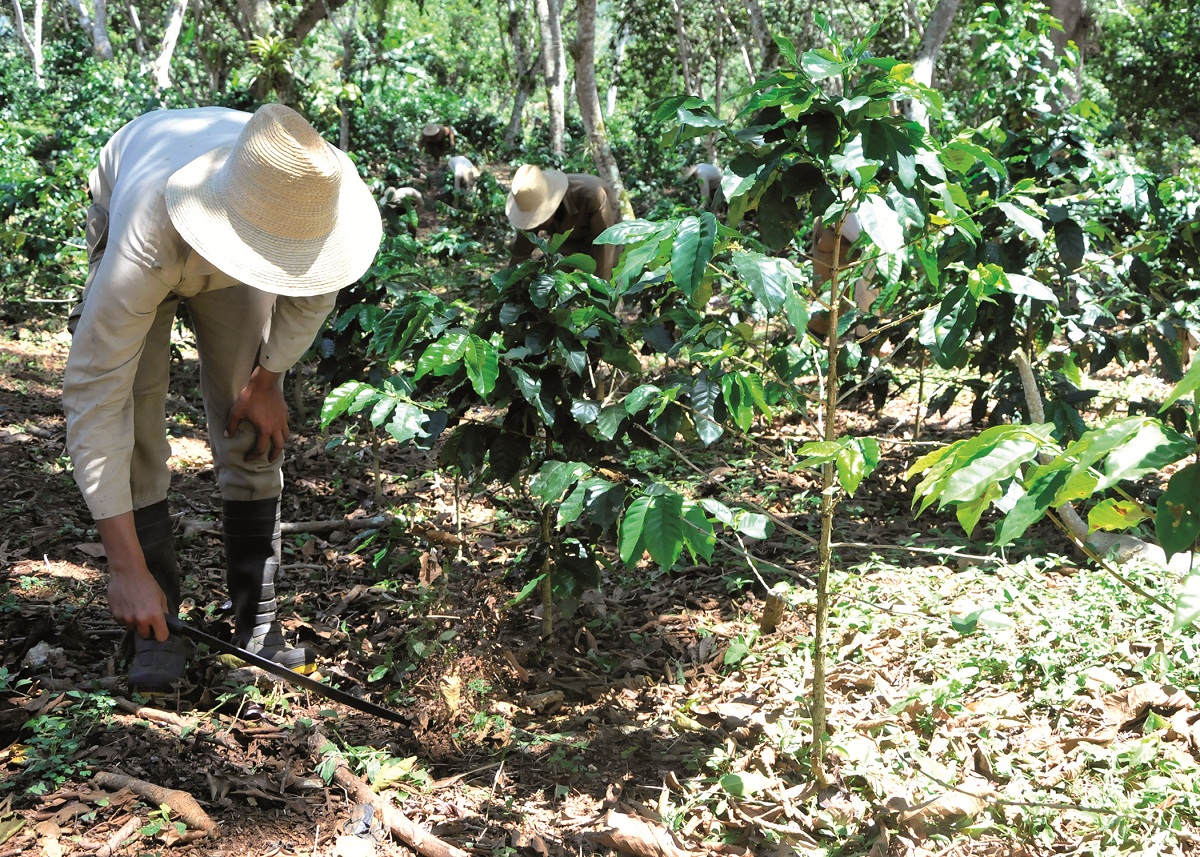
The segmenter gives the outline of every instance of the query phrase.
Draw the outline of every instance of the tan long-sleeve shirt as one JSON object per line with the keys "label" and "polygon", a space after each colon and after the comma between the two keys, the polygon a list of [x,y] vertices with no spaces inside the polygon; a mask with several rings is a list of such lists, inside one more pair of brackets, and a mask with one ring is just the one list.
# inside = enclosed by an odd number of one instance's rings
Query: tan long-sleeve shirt
{"label": "tan long-sleeve shirt", "polygon": [[[88,218],[107,219],[106,235],[95,236],[97,246],[88,250],[100,259],[90,278],[64,375],[63,403],[67,418],[67,446],[75,468],[75,478],[95,519],[108,518],[131,511],[130,470],[133,448],[132,387],[143,345],[161,303],[173,297],[188,298],[204,292],[231,287],[239,283],[193,251],[173,226],[163,197],[168,179],[178,169],[211,149],[232,144],[251,115],[223,107],[152,111],[123,126],[105,146],[91,178],[93,209]],[[259,364],[273,372],[287,371],[306,351],[335,302],[336,291],[310,297],[277,297],[259,354]],[[96,224],[89,223],[89,244]]]}

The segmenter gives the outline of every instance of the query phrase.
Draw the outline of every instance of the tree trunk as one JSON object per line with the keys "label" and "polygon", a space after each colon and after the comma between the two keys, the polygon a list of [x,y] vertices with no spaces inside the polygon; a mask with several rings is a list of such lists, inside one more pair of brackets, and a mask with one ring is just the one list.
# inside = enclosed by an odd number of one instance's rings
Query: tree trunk
{"label": "tree trunk", "polygon": [[254,37],[262,36],[270,32],[272,24],[272,8],[268,0],[238,0],[238,7],[244,20]]}
{"label": "tree trunk", "polygon": [[113,51],[108,32],[108,18],[106,0],[94,0],[93,9],[94,13],[92,23],[94,52],[95,56],[103,60],[111,60],[113,56]]}
{"label": "tree trunk", "polygon": [[623,185],[618,166],[609,145],[596,82],[594,61],[596,0],[577,0],[576,8],[577,20],[577,34],[575,60],[575,87],[582,121],[589,138],[592,156],[600,176],[605,179],[616,194],[622,219],[630,221],[634,217],[627,189]]}
{"label": "tree trunk", "polygon": [[125,8],[132,29],[135,35],[135,47],[136,51],[140,57],[145,57],[146,53],[146,48],[143,28],[135,5],[130,1]]}
{"label": "tree trunk", "polygon": [[671,0],[671,5],[678,44],[679,58],[685,93],[703,97],[697,82],[693,76],[691,66],[691,49],[679,0]]}
{"label": "tree trunk", "polygon": [[622,24],[615,45],[609,84],[606,94],[606,102],[605,115],[610,119],[615,112],[618,94],[617,78],[625,57],[626,48],[630,38],[628,26]]}
{"label": "tree trunk", "polygon": [[749,18],[751,35],[758,50],[759,58],[759,74],[764,75],[773,69],[778,55],[777,49],[768,31],[764,14],[758,0],[742,0]]}
{"label": "tree trunk", "polygon": [[[940,0],[924,26],[924,31],[913,65],[913,77],[917,82],[931,87],[937,57],[960,5],[960,0]],[[914,100],[909,102],[910,119],[928,127],[928,115],[924,105]]]}
{"label": "tree trunk", "polygon": [[44,59],[42,43],[43,15],[43,0],[34,0],[34,13],[32,29],[32,34],[27,30],[21,5],[19,0],[12,0],[12,7],[14,11],[15,28],[22,43],[30,56],[36,86],[40,89],[45,87],[44,70]]}
{"label": "tree trunk", "polygon": [[1082,83],[1084,57],[1088,37],[1089,21],[1084,12],[1082,0],[1048,0],[1047,4],[1051,15],[1058,19],[1063,27],[1063,31],[1052,30],[1050,37],[1055,47],[1056,55],[1062,56],[1069,42],[1074,42],[1079,52],[1078,63],[1075,69],[1076,84],[1074,88],[1067,93],[1070,103],[1075,103],[1079,100]]}
{"label": "tree trunk", "polygon": [[560,15],[556,0],[534,0],[541,33],[542,53],[550,129],[550,144],[552,153],[560,159],[564,153],[565,113],[565,51],[561,31]]}
{"label": "tree trunk", "polygon": [[503,138],[504,145],[510,148],[514,146],[521,134],[523,121],[523,111],[532,89],[532,81],[536,63],[532,63],[521,26],[523,8],[517,4],[517,0],[506,0],[505,28],[513,52],[515,89],[512,109],[509,122]]}
{"label": "tree trunk", "polygon": [[189,0],[174,0],[173,4],[168,11],[168,17],[159,54],[154,63],[153,70],[156,91],[160,92],[171,87],[170,72],[170,65],[182,27],[184,16]]}
{"label": "tree trunk", "polygon": [[740,29],[734,23],[724,3],[718,3],[717,7],[720,20],[732,35],[737,45],[747,76],[748,82],[752,83],[755,79],[755,72],[748,45]]}
{"label": "tree trunk", "polygon": [[90,39],[92,36],[92,26],[90,17],[88,11],[83,5],[81,0],[69,0],[70,4],[75,11],[77,15],[80,27],[88,34]]}

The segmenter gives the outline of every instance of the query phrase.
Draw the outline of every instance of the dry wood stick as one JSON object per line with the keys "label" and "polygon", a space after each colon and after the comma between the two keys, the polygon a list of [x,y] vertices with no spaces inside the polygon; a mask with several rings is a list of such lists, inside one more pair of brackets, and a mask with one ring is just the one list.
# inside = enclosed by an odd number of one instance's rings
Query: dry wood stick
{"label": "dry wood stick", "polygon": [[216,822],[201,808],[192,795],[182,790],[170,789],[126,775],[104,771],[95,772],[93,781],[103,787],[116,790],[128,788],[135,793],[154,802],[156,806],[165,804],[190,827],[203,831],[209,836],[215,838],[219,833],[219,828]]}
{"label": "dry wood stick", "polygon": [[118,708],[142,719],[165,726],[178,737],[182,737],[183,730],[190,727],[197,730],[198,737],[202,740],[211,742],[232,750],[242,750],[237,742],[225,735],[200,730],[197,725],[174,713],[138,705],[130,700],[118,697],[115,701]]}
{"label": "dry wood stick", "polygon": [[98,849],[96,857],[112,857],[125,843],[141,825],[141,819],[135,814]]}
{"label": "dry wood stick", "polygon": [[[414,823],[402,812],[379,795],[363,780],[351,772],[343,762],[338,761],[332,780],[348,792],[359,803],[371,805],[380,816],[391,833],[423,857],[471,857],[467,852],[443,841]],[[318,760],[322,755],[322,750],[330,742],[318,729],[309,734],[308,745],[311,752]]]}

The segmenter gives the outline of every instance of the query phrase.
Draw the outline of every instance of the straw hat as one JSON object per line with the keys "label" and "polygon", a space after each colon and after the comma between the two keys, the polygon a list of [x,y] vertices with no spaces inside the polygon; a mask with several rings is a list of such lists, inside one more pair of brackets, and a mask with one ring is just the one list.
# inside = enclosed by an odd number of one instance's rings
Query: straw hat
{"label": "straw hat", "polygon": [[506,205],[506,214],[511,224],[518,229],[532,229],[547,221],[553,214],[565,196],[568,186],[568,179],[565,173],[557,170],[543,170],[533,165],[527,164],[520,167],[514,175]]}
{"label": "straw hat", "polygon": [[217,147],[176,171],[169,179],[165,195],[168,212],[176,229],[194,249],[225,273],[250,286],[278,295],[303,296],[332,292],[357,280],[371,265],[382,236],[382,222],[372,194],[347,156],[325,141],[298,113],[281,104],[266,104],[253,114],[233,144]]}
{"label": "straw hat", "polygon": [[443,133],[445,126],[438,123],[429,123],[422,127],[422,136],[429,137],[436,137]]}

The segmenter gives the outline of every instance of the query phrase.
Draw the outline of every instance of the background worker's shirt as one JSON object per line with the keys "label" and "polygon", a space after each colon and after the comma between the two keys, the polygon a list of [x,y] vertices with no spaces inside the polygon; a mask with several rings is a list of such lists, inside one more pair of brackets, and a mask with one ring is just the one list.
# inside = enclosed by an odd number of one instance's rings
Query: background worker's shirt
{"label": "background worker's shirt", "polygon": [[[67,447],[74,466],[76,480],[94,518],[104,519],[131,511],[130,469],[134,445],[132,387],[144,341],[160,304],[173,297],[187,298],[203,292],[240,285],[190,248],[172,224],[165,203],[166,182],[175,171],[214,148],[232,145],[251,115],[220,107],[153,111],[126,124],[106,143],[90,181],[95,216],[107,215],[107,237],[99,236],[95,253],[103,253],[89,283],[66,366],[62,399],[67,419]],[[264,332],[258,363],[269,371],[283,373],[305,353],[335,302],[336,291],[309,297],[277,297],[271,320]],[[212,415],[218,425],[227,415]]]}
{"label": "background worker's shirt", "polygon": [[[565,256],[580,253],[591,256],[596,262],[596,276],[606,280],[610,279],[621,248],[614,245],[594,245],[593,241],[606,229],[618,222],[618,211],[611,192],[605,182],[597,176],[586,174],[567,174],[568,187],[563,200],[550,220],[533,230],[547,237],[570,231],[570,236],[558,251]],[[536,247],[523,232],[519,232],[511,247],[512,262],[517,263],[530,258]]]}

